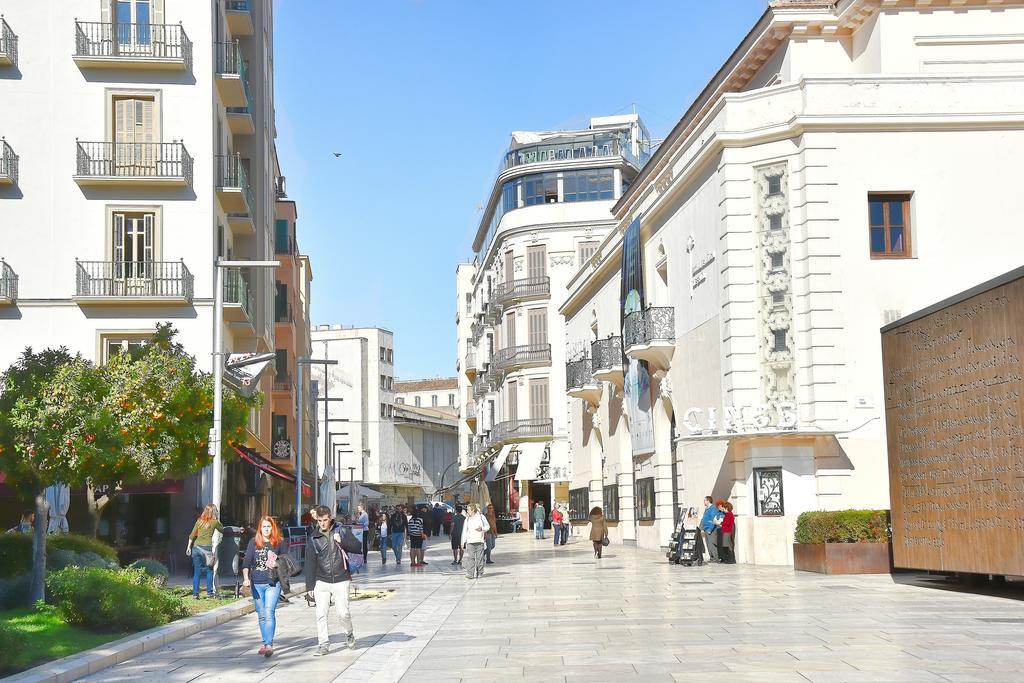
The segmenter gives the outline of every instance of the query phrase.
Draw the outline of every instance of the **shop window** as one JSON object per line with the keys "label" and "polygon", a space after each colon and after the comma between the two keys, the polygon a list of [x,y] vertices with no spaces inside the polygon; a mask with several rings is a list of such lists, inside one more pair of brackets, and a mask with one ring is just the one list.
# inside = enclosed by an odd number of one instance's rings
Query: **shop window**
{"label": "shop window", "polygon": [[619,509],[618,486],[617,484],[603,486],[603,494],[602,498],[604,514],[607,521],[619,521]]}
{"label": "shop window", "polygon": [[784,516],[783,487],[782,470],[779,466],[770,468],[754,468],[754,492],[755,516]]}
{"label": "shop window", "polygon": [[583,521],[589,519],[589,491],[587,487],[572,489],[569,492],[569,497],[570,519],[576,521]]}
{"label": "shop window", "polygon": [[653,477],[646,477],[648,478],[637,479],[635,483],[636,511],[637,519],[642,520],[655,520],[655,481]]}

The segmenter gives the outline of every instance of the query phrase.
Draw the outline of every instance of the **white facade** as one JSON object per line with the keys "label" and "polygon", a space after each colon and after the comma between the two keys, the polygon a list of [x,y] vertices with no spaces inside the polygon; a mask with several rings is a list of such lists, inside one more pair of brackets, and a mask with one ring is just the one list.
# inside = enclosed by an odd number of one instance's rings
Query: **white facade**
{"label": "white facade", "polygon": [[[244,10],[225,10],[225,2],[64,0],[57,2],[5,2],[3,18],[17,36],[17,60],[0,66],[0,134],[17,156],[17,173],[0,181],[0,257],[18,277],[17,297],[0,297],[0,366],[7,367],[25,347],[65,346],[99,363],[118,347],[145,339],[161,321],[173,322],[184,345],[206,371],[212,368],[213,327],[224,325],[225,348],[232,351],[273,350],[272,272],[229,273],[224,321],[213,321],[214,259],[219,255],[240,259],[272,258],[271,225],[274,216],[273,27],[270,0],[252,0]],[[257,413],[249,429],[256,442],[269,428]],[[196,502],[189,491],[187,516]]]}
{"label": "white facade", "polygon": [[458,415],[459,406],[458,395],[458,377],[438,378],[420,380],[403,380],[395,382],[394,401],[396,405],[406,405],[416,407],[431,408],[454,417]]}
{"label": "white facade", "polygon": [[[620,280],[624,231],[639,217],[646,301],[674,317],[670,327],[625,344],[628,356],[650,360],[655,453],[635,459],[622,403],[621,373],[602,373],[593,393],[580,392],[570,405],[574,454],[573,489],[589,489],[591,505],[608,505],[603,493],[617,494],[619,517],[612,539],[652,548],[667,547],[677,506],[699,506],[704,495],[730,499],[737,508],[737,560],[757,564],[791,564],[795,517],[811,509],[888,508],[888,479],[879,329],[884,323],[1019,266],[1024,247],[1010,198],[1017,196],[1017,160],[1024,148],[1024,41],[1005,37],[1024,35],[1024,3],[883,3],[849,0],[834,3],[779,3],[766,13],[682,119],[614,210],[619,226],[600,245],[595,267],[575,274],[563,306],[570,341],[622,335]],[[653,477],[653,519],[634,520],[640,481]]]}
{"label": "white facade", "polygon": [[[501,170],[494,183],[473,246],[476,253],[473,264],[459,266],[457,273],[457,318],[463,424],[459,447],[464,473],[493,462],[504,478],[513,477],[520,489],[519,513],[528,510],[532,500],[543,501],[549,510],[552,500],[564,501],[571,465],[564,394],[566,361],[582,350],[568,345],[558,308],[568,281],[614,224],[609,210],[635,176],[648,151],[648,134],[637,116],[593,118],[587,130],[532,133],[514,132]],[[499,513],[508,505],[508,495],[494,500]]]}

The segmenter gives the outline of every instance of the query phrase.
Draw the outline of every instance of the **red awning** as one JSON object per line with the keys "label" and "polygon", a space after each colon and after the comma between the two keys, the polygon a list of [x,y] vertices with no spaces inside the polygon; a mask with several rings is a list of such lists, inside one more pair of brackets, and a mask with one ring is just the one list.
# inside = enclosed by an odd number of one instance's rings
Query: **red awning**
{"label": "red awning", "polygon": [[262,471],[268,474],[282,479],[289,482],[295,482],[295,477],[287,472],[276,467],[270,462],[266,460],[255,451],[244,446],[240,447],[236,446],[231,447],[245,460]]}

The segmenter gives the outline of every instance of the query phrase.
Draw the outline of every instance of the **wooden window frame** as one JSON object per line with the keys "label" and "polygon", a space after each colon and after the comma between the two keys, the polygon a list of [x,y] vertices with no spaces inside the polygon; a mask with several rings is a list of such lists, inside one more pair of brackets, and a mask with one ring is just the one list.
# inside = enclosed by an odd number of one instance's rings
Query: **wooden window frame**
{"label": "wooden window frame", "polygon": [[[636,516],[638,521],[651,521],[656,519],[656,496],[655,477],[649,477],[639,478],[635,480],[635,489],[634,493],[635,499]],[[645,510],[648,507],[642,502],[648,493],[650,498],[649,508]]]}
{"label": "wooden window frame", "polygon": [[[868,249],[870,259],[875,260],[905,259],[913,258],[913,231],[911,211],[913,196],[913,192],[869,192],[867,196],[868,204]],[[903,204],[903,229],[904,249],[902,253],[891,253],[890,230],[894,227],[901,227],[891,225],[889,218],[889,202],[898,201]],[[875,228],[882,228],[886,247],[885,252],[876,252],[872,250],[871,237],[871,231]],[[874,201],[883,201],[883,222],[877,225],[872,223],[870,209],[870,204]]]}

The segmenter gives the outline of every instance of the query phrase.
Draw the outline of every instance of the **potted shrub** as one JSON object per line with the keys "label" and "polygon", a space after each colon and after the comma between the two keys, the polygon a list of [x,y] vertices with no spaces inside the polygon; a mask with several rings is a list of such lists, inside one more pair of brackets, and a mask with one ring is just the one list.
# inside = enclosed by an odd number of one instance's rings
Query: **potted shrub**
{"label": "potted shrub", "polygon": [[794,548],[794,569],[830,574],[890,573],[892,568],[888,510],[845,510],[841,511],[819,511],[802,513],[797,520]]}

